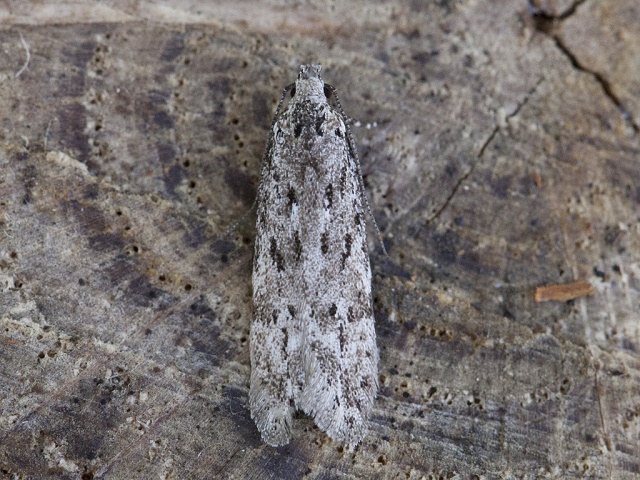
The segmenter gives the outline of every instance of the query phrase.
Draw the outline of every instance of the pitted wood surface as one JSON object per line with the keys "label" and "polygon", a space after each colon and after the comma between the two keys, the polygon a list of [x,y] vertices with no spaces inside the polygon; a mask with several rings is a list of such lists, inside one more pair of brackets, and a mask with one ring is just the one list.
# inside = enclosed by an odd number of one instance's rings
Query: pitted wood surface
{"label": "pitted wood surface", "polygon": [[[452,478],[638,478],[640,421],[640,161],[639,120],[640,11],[635,1],[535,2],[537,9],[512,1],[400,2],[279,5],[275,2],[223,3],[202,7],[167,2],[162,8],[139,2],[100,2],[91,9],[54,2],[0,6],[0,113],[0,474],[9,478]],[[389,251],[388,259],[376,251],[377,239],[370,237],[381,384],[367,437],[354,453],[338,448],[304,416],[296,418],[292,444],[277,450],[263,444],[247,410],[253,221],[250,215],[228,235],[223,233],[252,208],[267,131],[282,87],[294,78],[300,63],[323,63],[323,78],[337,88],[351,116],[371,203]],[[596,294],[567,302],[534,302],[536,287],[589,280]],[[16,79],[27,55],[20,34],[29,48],[30,62]]]}

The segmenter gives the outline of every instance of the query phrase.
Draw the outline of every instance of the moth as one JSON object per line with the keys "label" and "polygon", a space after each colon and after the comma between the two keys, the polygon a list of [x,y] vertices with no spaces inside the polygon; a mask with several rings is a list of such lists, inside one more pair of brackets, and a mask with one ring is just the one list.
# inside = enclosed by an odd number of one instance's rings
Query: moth
{"label": "moth", "polygon": [[[356,148],[334,88],[321,80],[319,65],[302,65],[295,83],[286,87],[277,109],[263,159],[257,199],[257,219],[252,281],[254,313],[250,334],[251,377],[249,399],[251,415],[264,441],[271,446],[282,446],[290,441],[294,412],[301,410],[312,417],[318,427],[334,440],[348,446],[355,446],[364,438],[378,386],[378,360],[371,291],[371,273],[366,236],[366,198]],[[290,93],[288,104],[283,108],[284,100]]]}

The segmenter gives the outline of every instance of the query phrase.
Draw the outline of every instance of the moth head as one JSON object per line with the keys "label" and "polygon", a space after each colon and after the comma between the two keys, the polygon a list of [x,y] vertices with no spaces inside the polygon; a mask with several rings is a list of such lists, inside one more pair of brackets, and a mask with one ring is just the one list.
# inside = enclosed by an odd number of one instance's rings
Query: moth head
{"label": "moth head", "polygon": [[300,66],[300,68],[298,76],[298,80],[306,80],[310,78],[315,78],[321,80],[320,73],[322,66],[314,64],[306,64]]}
{"label": "moth head", "polygon": [[294,99],[297,98],[301,100],[308,99],[314,99],[321,102],[326,100],[325,89],[325,85],[320,75],[321,65],[309,64],[300,66],[298,77],[295,83],[295,87],[291,90],[291,94]]}

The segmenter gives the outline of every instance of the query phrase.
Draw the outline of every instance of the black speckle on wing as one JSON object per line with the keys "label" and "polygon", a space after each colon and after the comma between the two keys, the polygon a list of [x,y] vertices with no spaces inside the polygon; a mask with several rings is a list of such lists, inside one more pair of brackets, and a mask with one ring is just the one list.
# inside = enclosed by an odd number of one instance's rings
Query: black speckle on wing
{"label": "black speckle on wing", "polygon": [[344,250],[342,255],[342,259],[341,268],[344,269],[345,263],[347,259],[351,256],[352,238],[351,234],[348,232],[345,236],[344,241]]}
{"label": "black speckle on wing", "polygon": [[298,202],[295,189],[291,186],[290,186],[288,191],[287,196],[289,203],[289,207],[292,208],[294,204],[296,206]]}
{"label": "black speckle on wing", "polygon": [[321,236],[321,252],[326,255],[329,249],[329,245],[328,234],[327,232],[323,232]]}
{"label": "black speckle on wing", "polygon": [[269,253],[272,260],[276,266],[278,271],[282,272],[285,268],[284,263],[284,258],[278,247],[278,244],[275,238],[272,237],[270,240],[270,249]]}
{"label": "black speckle on wing", "polygon": [[293,245],[294,258],[297,264],[300,261],[302,253],[303,247],[299,236],[299,232],[297,230],[294,232]]}
{"label": "black speckle on wing", "polygon": [[322,126],[323,126],[325,119],[325,117],[323,113],[322,115],[318,115],[316,118],[315,125],[316,134],[321,137],[323,136]]}
{"label": "black speckle on wing", "polygon": [[330,183],[326,186],[325,190],[326,208],[330,210],[333,204],[333,185],[334,184]]}

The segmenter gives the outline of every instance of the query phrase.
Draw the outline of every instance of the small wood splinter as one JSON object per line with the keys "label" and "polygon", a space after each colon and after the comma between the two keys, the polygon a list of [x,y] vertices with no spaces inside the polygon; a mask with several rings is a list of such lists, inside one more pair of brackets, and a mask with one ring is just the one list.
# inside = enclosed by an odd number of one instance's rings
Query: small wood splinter
{"label": "small wood splinter", "polygon": [[567,284],[559,284],[543,286],[536,289],[535,296],[535,302],[540,302],[553,300],[556,301],[566,301],[586,296],[592,295],[596,292],[594,288],[588,281],[578,281]]}

